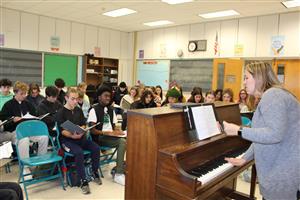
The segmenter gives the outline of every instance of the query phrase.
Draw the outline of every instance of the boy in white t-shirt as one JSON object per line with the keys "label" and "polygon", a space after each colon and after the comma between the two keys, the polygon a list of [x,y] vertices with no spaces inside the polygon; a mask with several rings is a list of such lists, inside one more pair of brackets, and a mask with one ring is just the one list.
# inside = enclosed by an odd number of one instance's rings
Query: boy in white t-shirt
{"label": "boy in white t-shirt", "polygon": [[89,113],[88,120],[86,121],[92,125],[96,123],[101,122],[102,123],[91,130],[91,134],[93,141],[97,143],[101,146],[101,145],[110,147],[117,148],[117,160],[116,173],[114,177],[114,181],[119,184],[125,185],[124,164],[124,157],[126,149],[126,139],[117,137],[108,136],[107,134],[112,135],[116,135],[121,134],[121,131],[115,129],[115,125],[117,122],[117,118],[112,106],[110,105],[111,101],[112,92],[110,88],[106,86],[101,86],[97,92],[98,101],[99,103],[92,108]]}

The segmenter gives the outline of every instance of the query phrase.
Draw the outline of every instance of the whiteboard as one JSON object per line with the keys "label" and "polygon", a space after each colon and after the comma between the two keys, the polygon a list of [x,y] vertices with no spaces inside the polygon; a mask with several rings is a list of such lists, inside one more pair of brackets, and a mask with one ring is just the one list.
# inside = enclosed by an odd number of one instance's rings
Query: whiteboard
{"label": "whiteboard", "polygon": [[163,90],[167,90],[169,85],[169,80],[170,64],[170,60],[138,60],[137,63],[137,81],[142,83],[146,85],[147,86],[154,86],[159,85],[161,86]]}

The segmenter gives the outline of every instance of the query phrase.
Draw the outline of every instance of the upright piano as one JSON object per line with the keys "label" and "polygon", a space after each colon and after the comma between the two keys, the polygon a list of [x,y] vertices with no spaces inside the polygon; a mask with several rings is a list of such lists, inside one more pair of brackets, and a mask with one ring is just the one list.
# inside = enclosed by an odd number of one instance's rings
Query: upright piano
{"label": "upright piano", "polygon": [[[248,141],[242,139],[236,136],[226,136],[224,133],[201,141],[193,142],[190,138],[186,126],[183,110],[166,107],[161,108],[154,108],[128,111],[128,131],[127,138],[126,171],[125,199],[129,200],[134,199],[138,200],[143,199],[167,199],[188,200],[193,199],[206,200],[220,200],[224,199],[251,200],[255,199],[254,195],[256,178],[255,167],[252,168],[252,177],[249,195],[236,191],[236,181],[237,177],[240,173],[254,164],[253,160],[240,167],[235,167],[223,160],[226,157],[235,157],[242,156],[250,145]],[[215,106],[217,116],[219,120],[241,124],[241,119],[238,104],[229,104],[217,103]]]}

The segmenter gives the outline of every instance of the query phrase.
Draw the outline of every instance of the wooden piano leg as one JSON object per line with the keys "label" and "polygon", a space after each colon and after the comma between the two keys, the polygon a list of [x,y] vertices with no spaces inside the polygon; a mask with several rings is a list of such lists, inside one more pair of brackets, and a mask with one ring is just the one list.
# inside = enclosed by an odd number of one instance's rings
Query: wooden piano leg
{"label": "wooden piano leg", "polygon": [[255,195],[256,183],[256,178],[257,176],[255,163],[252,167],[251,178],[250,193],[250,198],[255,199]]}

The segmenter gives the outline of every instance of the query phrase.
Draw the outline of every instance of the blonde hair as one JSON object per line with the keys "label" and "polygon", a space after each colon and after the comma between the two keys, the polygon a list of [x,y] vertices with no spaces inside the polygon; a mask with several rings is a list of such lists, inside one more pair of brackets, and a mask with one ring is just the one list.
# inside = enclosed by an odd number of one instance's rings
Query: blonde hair
{"label": "blonde hair", "polygon": [[78,84],[77,88],[82,88],[87,87],[87,84],[84,82],[82,82]]}
{"label": "blonde hair", "polygon": [[246,65],[246,71],[247,71],[252,75],[255,80],[255,89],[260,93],[262,93],[268,89],[272,87],[274,87],[284,89],[274,72],[270,64],[265,62],[256,62]]}
{"label": "blonde hair", "polygon": [[68,87],[66,94],[66,96],[70,97],[68,96],[72,93],[74,93],[79,94],[78,89],[74,87]]}
{"label": "blonde hair", "polygon": [[16,81],[13,87],[13,92],[16,93],[19,91],[26,92],[28,92],[29,88],[29,87],[26,83],[18,81]]}
{"label": "blonde hair", "polygon": [[84,97],[84,93],[78,90],[78,98],[83,99]]}

